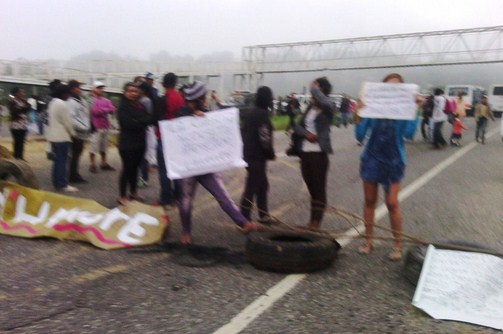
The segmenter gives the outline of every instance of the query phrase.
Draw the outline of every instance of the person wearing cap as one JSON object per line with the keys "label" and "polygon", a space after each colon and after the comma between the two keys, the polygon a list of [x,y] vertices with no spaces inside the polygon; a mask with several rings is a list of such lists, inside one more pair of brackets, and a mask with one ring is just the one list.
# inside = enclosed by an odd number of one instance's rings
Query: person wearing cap
{"label": "person wearing cap", "polygon": [[84,148],[84,142],[89,138],[90,124],[89,106],[87,102],[82,96],[81,83],[76,80],[71,80],[67,83],[70,90],[70,97],[66,102],[70,110],[71,116],[71,121],[76,134],[72,139],[69,169],[69,183],[88,183],[79,173],[79,161]]}
{"label": "person wearing cap", "polygon": [[[240,229],[244,233],[259,230],[260,226],[247,219],[240,211],[238,207],[233,201],[225,188],[221,175],[218,173],[208,173],[177,180],[178,200],[178,205],[183,231],[181,242],[184,245],[192,243],[191,234],[191,222],[192,204],[198,183],[211,193],[213,197],[217,200],[220,206],[229,216]],[[175,116],[180,117],[192,116],[203,117],[207,109],[206,95],[207,91],[205,85],[199,81],[195,81],[192,85],[185,87],[183,90],[185,101],[185,105],[176,111]]]}
{"label": "person wearing cap", "polygon": [[101,160],[100,169],[107,171],[116,171],[113,167],[108,164],[107,159],[108,135],[110,127],[109,115],[113,114],[115,112],[115,108],[111,101],[103,96],[105,85],[102,81],[95,81],[93,84],[93,89],[92,93],[93,97],[90,110],[91,122],[91,134],[89,147],[90,157],[90,164],[89,171],[96,174],[98,171],[97,165],[95,159],[96,154],[101,154]]}
{"label": "person wearing cap", "polygon": [[159,93],[157,89],[154,85],[155,76],[153,73],[149,72],[146,72],[144,78],[145,78],[145,82],[151,87],[151,94],[156,98],[160,97],[159,96]]}
{"label": "person wearing cap", "polygon": [[[178,79],[176,75],[170,72],[163,77],[163,86],[165,89],[165,94],[156,100],[154,106],[155,118],[157,121],[168,120],[175,118],[175,112],[186,103],[185,102],[181,94],[175,89]],[[157,161],[160,189],[159,200],[159,204],[164,207],[167,208],[175,204],[175,197],[172,182],[167,176],[166,164],[159,129],[157,128],[155,132],[157,139]]]}
{"label": "person wearing cap", "polygon": [[71,119],[71,112],[66,101],[70,95],[70,89],[67,85],[61,84],[55,90],[51,101],[48,107],[48,125],[46,133],[46,138],[51,144],[51,148],[53,155],[52,182],[55,189],[59,191],[72,192],[78,191],[78,189],[68,184],[67,173],[67,162],[69,149],[72,139],[76,134]]}

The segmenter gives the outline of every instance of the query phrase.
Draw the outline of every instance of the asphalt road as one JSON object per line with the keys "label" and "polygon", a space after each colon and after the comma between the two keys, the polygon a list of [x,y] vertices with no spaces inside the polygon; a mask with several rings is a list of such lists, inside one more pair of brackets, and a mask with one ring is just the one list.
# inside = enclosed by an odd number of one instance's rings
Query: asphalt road
{"label": "asphalt road", "polygon": [[[245,262],[243,254],[246,237],[240,234],[210,195],[200,187],[195,205],[193,235],[196,247],[192,255],[178,245],[180,229],[177,211],[171,212],[172,227],[164,245],[115,251],[103,251],[85,243],[47,239],[31,240],[0,235],[0,333],[213,333],[221,329],[220,333],[369,333],[491,333],[497,331],[474,325],[433,319],[410,305],[415,289],[402,275],[402,263],[388,261],[386,256],[392,245],[387,241],[378,241],[372,254],[364,256],[355,252],[361,241],[341,238],[345,246],[332,266],[325,270],[307,275],[283,275],[256,270]],[[485,145],[473,143],[474,121],[466,119],[469,130],[465,135],[463,147],[433,150],[416,135],[416,141],[407,144],[408,165],[403,185],[401,206],[404,217],[404,232],[429,240],[460,240],[478,243],[503,252],[501,213],[503,174],[503,145],[499,131],[499,121],[490,125],[492,134]],[[362,187],[358,172],[360,148],[355,143],[352,128],[333,129],[332,136],[335,154],[331,156],[328,188],[330,205],[360,214],[362,207]],[[273,214],[288,224],[306,224],[308,217],[308,195],[301,178],[297,159],[281,156],[269,165],[270,205]],[[89,173],[87,152],[81,163],[82,176],[89,180],[75,196],[94,199],[107,207],[115,207],[118,191],[118,172]],[[44,157],[43,142],[30,141],[27,145],[26,158],[40,179],[42,188],[50,191],[50,162]],[[227,188],[236,202],[240,198],[245,174],[242,169],[223,173]],[[352,229],[347,222],[334,214],[327,214],[322,228],[338,232]],[[142,191],[148,202],[154,203],[158,190],[157,173],[151,173],[151,186]],[[284,152],[289,140],[283,132],[275,133],[277,153]],[[118,168],[120,164],[116,148],[110,148],[110,163]],[[377,224],[389,226],[386,215]],[[431,179],[424,178],[432,170]]]}

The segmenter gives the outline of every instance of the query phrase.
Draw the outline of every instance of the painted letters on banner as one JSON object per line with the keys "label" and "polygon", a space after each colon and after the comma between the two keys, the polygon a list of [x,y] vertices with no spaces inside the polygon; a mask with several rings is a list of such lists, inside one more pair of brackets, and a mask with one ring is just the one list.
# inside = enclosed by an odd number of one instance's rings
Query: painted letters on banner
{"label": "painted letters on banner", "polygon": [[418,86],[414,84],[388,83],[383,83],[365,82],[362,87],[362,92],[361,97],[365,106],[359,110],[359,116],[365,118],[378,118],[404,120],[415,120],[417,111],[416,96],[418,93]]}
{"label": "painted letters on banner", "polygon": [[236,107],[206,113],[201,117],[183,117],[172,120],[159,122],[159,126],[168,175],[169,179],[177,179],[221,171],[237,167],[246,167],[246,163],[242,157],[242,150],[243,146],[239,126],[239,111]]}
{"label": "painted letters on banner", "polygon": [[28,238],[45,237],[52,237],[63,240],[74,240],[87,241],[100,248],[107,249],[112,249],[153,244],[159,242],[164,231],[168,226],[167,218],[160,207],[155,207],[136,202],[131,202],[124,208],[108,209],[91,200],[61,195],[54,193],[36,190],[5,182],[0,182],[0,214],[0,233],[3,234]]}

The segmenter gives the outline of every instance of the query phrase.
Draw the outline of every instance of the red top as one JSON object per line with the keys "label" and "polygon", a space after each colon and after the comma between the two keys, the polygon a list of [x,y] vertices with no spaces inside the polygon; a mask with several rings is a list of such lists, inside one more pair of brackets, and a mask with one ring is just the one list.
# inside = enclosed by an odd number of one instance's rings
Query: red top
{"label": "red top", "polygon": [[461,119],[457,118],[455,118],[452,124],[452,133],[455,134],[461,134],[463,129],[466,130],[468,130],[468,128],[462,123]]}
{"label": "red top", "polygon": [[[184,99],[178,91],[172,88],[167,88],[165,94],[165,109],[164,120],[170,120],[175,118],[175,112],[181,107],[185,104]],[[160,138],[160,133],[158,128],[156,128],[156,134],[157,138]]]}

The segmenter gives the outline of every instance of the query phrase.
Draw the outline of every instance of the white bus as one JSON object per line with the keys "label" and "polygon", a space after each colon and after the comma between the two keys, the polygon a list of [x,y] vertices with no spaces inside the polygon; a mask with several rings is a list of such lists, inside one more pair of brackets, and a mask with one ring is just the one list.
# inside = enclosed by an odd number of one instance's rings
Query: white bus
{"label": "white bus", "polygon": [[503,112],[503,84],[495,84],[490,86],[488,93],[488,102],[496,117],[501,117],[501,116]]}
{"label": "white bus", "polygon": [[483,87],[471,85],[461,84],[456,85],[447,85],[445,91],[450,99],[454,99],[460,91],[464,93],[465,108],[467,116],[474,116],[474,109],[477,103],[479,103],[482,97],[485,93],[485,89]]}

